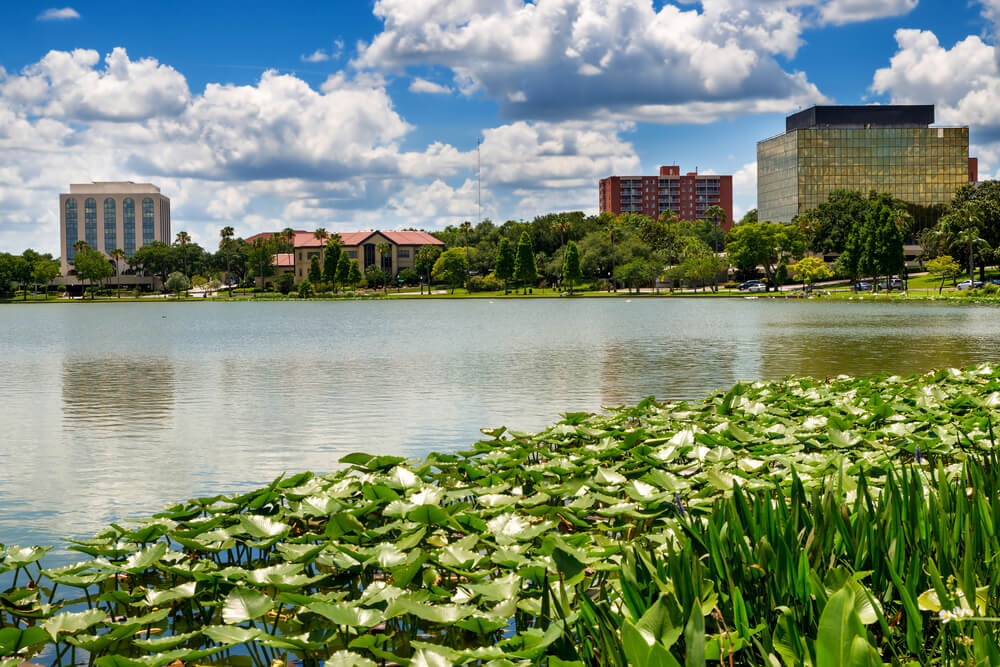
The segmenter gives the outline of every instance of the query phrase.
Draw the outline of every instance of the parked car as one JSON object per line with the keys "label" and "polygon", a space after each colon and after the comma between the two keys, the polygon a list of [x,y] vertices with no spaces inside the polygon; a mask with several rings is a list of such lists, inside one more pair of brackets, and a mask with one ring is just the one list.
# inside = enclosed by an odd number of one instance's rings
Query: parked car
{"label": "parked car", "polygon": [[994,278],[995,279],[991,279],[989,282],[996,285],[1000,285],[1000,279]]}
{"label": "parked car", "polygon": [[957,284],[957,289],[962,291],[973,289],[977,289],[981,288],[984,284],[980,281],[974,280],[965,280]]}
{"label": "parked car", "polygon": [[737,288],[742,291],[747,290],[754,286],[757,286],[762,284],[760,280],[749,280],[742,283]]}
{"label": "parked car", "polygon": [[885,279],[880,279],[877,284],[878,290],[902,290],[906,288],[903,280],[898,278],[893,278],[888,281]]}
{"label": "parked car", "polygon": [[865,282],[859,282],[855,284],[855,291],[871,291],[872,287],[871,283]]}
{"label": "parked car", "polygon": [[758,282],[758,283],[751,285],[747,288],[749,292],[765,292],[767,288],[765,284]]}

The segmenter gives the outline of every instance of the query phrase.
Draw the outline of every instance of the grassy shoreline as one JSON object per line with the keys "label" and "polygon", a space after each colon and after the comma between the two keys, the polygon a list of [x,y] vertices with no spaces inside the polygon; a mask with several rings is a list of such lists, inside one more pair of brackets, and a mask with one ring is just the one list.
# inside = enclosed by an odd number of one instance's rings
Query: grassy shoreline
{"label": "grassy shoreline", "polygon": [[1000,416],[1000,369],[985,365],[908,377],[806,378],[739,384],[692,403],[662,404],[651,399],[597,414],[571,413],[538,434],[489,428],[467,451],[432,453],[423,459],[355,454],[342,458],[344,468],[327,474],[299,473],[248,493],[194,499],[169,506],[149,520],[113,526],[70,547],[87,557],[76,565],[46,570],[38,547],[0,547],[0,572],[7,571],[0,611],[0,664],[79,650],[93,652],[99,667],[163,666],[172,663],[267,665],[296,658],[315,665],[518,665],[733,664],[837,664],[836,655],[853,655],[851,665],[978,663],[1000,653],[997,619],[1000,613],[1000,463],[993,427]]}

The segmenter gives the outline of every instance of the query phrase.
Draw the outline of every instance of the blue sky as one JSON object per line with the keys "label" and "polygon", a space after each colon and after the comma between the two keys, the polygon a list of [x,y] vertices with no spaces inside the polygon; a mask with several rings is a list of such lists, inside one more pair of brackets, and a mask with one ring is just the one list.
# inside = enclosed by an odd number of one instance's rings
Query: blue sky
{"label": "blue sky", "polygon": [[152,181],[173,201],[173,231],[186,230],[206,247],[215,248],[220,227],[230,224],[242,235],[289,226],[343,231],[414,226],[430,230],[477,217],[476,142],[482,142],[482,216],[503,222],[566,209],[596,210],[598,178],[613,174],[654,173],[660,163],[734,175],[736,215],[755,206],[755,142],[783,131],[785,115],[815,103],[934,103],[939,124],[968,125],[984,178],[1000,171],[1000,71],[995,37],[1000,0],[978,2],[913,0],[704,0],[700,2],[633,0],[379,0],[372,2],[179,2],[144,10],[127,2],[5,3],[0,12],[0,250],[19,252],[27,246],[58,253],[58,195],[72,182],[103,180]]}

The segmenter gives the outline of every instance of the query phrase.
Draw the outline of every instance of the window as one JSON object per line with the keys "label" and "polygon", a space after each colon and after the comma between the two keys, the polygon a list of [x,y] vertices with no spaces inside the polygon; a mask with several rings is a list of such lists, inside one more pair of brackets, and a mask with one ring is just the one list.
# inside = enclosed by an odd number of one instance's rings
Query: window
{"label": "window", "polygon": [[92,198],[85,199],[85,242],[92,248],[97,249],[97,233],[96,210],[96,200]]}
{"label": "window", "polygon": [[75,199],[67,199],[65,203],[65,223],[66,245],[67,261],[71,262],[75,252],[73,247],[78,239],[78,232],[77,203]]}
{"label": "window", "polygon": [[152,243],[154,239],[154,201],[150,198],[144,198],[142,202],[142,224],[143,246]]}
{"label": "window", "polygon": [[357,251],[356,249],[354,250],[346,250],[348,258],[352,259],[356,259],[357,257]]}
{"label": "window", "polygon": [[116,205],[115,200],[109,197],[104,200],[104,238],[105,252],[109,254],[117,248],[116,229]]}
{"label": "window", "polygon": [[127,198],[123,200],[123,236],[124,245],[123,249],[127,257],[131,257],[136,249],[135,238],[135,201],[131,198]]}

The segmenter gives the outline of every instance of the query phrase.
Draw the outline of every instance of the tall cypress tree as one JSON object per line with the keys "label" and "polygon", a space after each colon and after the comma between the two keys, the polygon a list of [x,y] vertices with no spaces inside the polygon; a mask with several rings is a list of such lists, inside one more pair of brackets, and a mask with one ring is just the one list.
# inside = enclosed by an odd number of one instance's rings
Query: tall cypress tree
{"label": "tall cypress tree", "polygon": [[571,240],[566,244],[563,266],[563,279],[569,283],[570,287],[570,294],[572,295],[575,282],[581,279],[582,275],[578,248],[575,242]]}
{"label": "tall cypress tree", "polygon": [[504,281],[505,289],[505,294],[509,289],[509,281],[515,276],[515,255],[509,239],[506,237],[501,237],[498,248],[495,269],[495,275],[500,279]]}
{"label": "tall cypress tree", "polygon": [[522,234],[518,243],[515,261],[514,273],[517,280],[522,283],[524,289],[524,293],[527,294],[527,286],[537,281],[537,269],[531,239],[525,230]]}
{"label": "tall cypress tree", "polygon": [[332,284],[336,284],[337,280],[337,269],[340,259],[342,251],[341,239],[338,235],[334,235],[328,240],[323,259],[323,279]]}
{"label": "tall cypress tree", "polygon": [[320,266],[319,258],[317,256],[313,256],[310,261],[310,265],[308,273],[308,280],[314,285],[319,284],[322,280],[322,272]]}
{"label": "tall cypress tree", "polygon": [[336,268],[335,274],[337,282],[344,286],[348,283],[351,266],[352,263],[346,251],[341,251]]}

